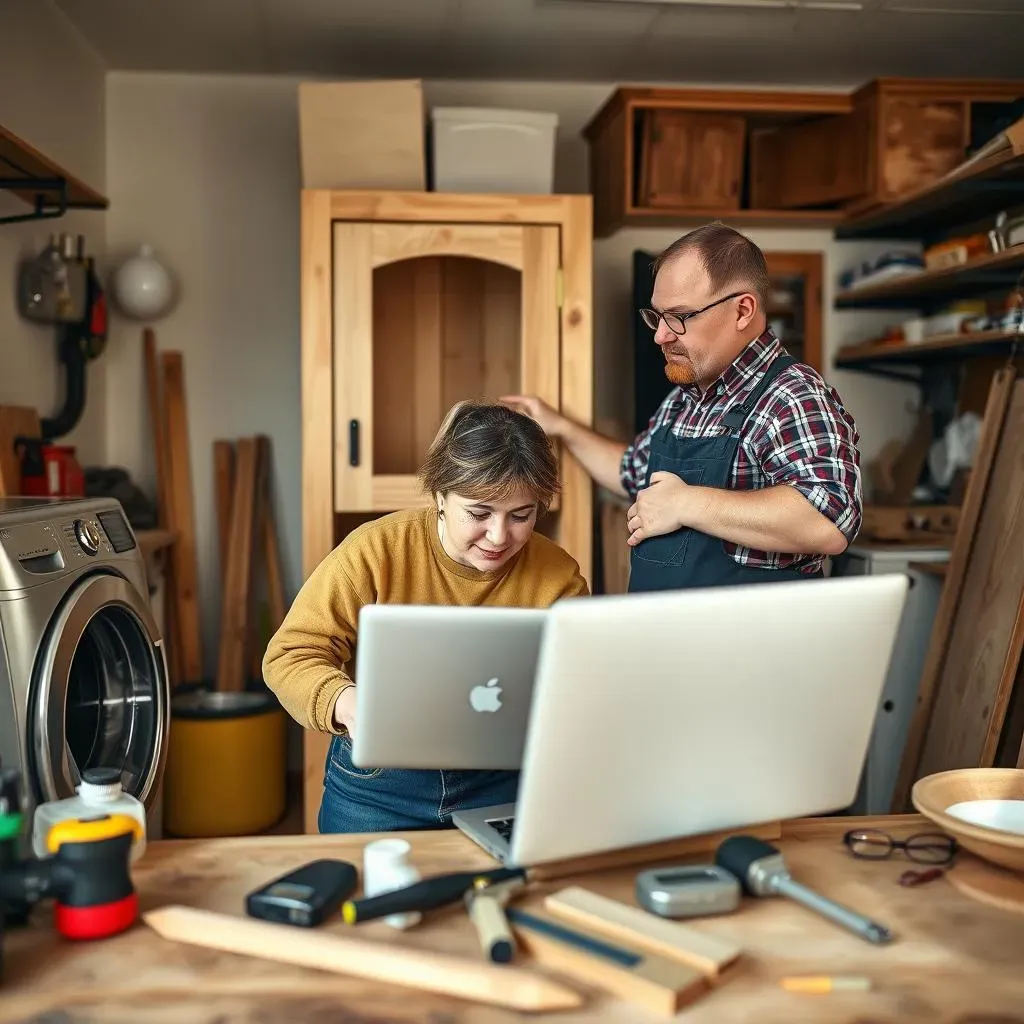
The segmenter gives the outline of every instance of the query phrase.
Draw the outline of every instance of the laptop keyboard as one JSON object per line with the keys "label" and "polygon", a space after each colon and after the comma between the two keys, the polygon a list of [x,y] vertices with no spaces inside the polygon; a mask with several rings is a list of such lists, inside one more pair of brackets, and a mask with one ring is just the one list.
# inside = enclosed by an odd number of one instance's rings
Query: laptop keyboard
{"label": "laptop keyboard", "polygon": [[492,828],[500,835],[503,840],[510,843],[513,830],[514,821],[514,817],[489,819],[487,823]]}

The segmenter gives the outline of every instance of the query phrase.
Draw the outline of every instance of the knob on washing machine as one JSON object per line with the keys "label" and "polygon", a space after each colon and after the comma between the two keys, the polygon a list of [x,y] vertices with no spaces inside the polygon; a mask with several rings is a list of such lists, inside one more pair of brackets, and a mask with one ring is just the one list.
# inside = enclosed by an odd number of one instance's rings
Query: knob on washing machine
{"label": "knob on washing machine", "polygon": [[83,520],[77,520],[74,524],[75,535],[82,549],[89,554],[94,555],[98,552],[100,542],[100,538],[97,530],[93,524]]}

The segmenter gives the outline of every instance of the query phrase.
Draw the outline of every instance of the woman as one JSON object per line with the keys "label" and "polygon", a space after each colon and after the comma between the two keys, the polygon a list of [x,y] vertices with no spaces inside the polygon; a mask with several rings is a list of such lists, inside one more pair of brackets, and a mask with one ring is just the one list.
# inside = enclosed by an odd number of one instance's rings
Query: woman
{"label": "woman", "polygon": [[264,679],[286,709],[302,726],[334,734],[327,759],[318,827],[322,833],[363,832],[450,826],[453,811],[514,801],[519,772],[384,769],[360,770],[351,761],[351,737],[360,724],[355,719],[355,684],[346,672],[355,650],[359,609],[370,603],[482,605],[545,608],[558,599],[589,593],[574,558],[534,530],[538,517],[549,506],[558,486],[557,464],[546,435],[532,418],[499,404],[465,402],[449,412],[420,471],[425,491],[433,496],[433,504],[390,514],[356,528],[310,575],[269,646],[263,663]]}

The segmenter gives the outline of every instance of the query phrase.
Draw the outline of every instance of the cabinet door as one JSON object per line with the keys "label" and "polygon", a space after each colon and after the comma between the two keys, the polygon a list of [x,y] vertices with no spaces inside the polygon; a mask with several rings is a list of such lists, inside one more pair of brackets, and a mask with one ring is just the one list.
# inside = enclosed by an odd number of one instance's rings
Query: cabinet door
{"label": "cabinet door", "polygon": [[739,208],[743,163],[745,120],[739,117],[676,111],[656,111],[646,117],[639,205],[664,208],[725,210]]}
{"label": "cabinet door", "polygon": [[758,209],[796,209],[827,205],[864,196],[870,189],[869,164],[869,118],[867,110],[859,110],[852,114],[825,117],[787,127],[766,129],[754,133],[751,142],[751,205]]}
{"label": "cabinet door", "polygon": [[337,222],[334,227],[335,508],[339,511],[389,511],[425,501],[416,474],[445,414],[458,400],[496,397],[519,391],[536,394],[557,409],[560,389],[560,328],[559,305],[560,245],[559,228],[495,224],[421,224]]}
{"label": "cabinet door", "polygon": [[929,185],[959,165],[964,159],[970,132],[970,123],[965,102],[952,100],[940,101],[923,98],[899,96],[884,98],[881,102],[881,121],[879,198],[883,201],[890,201]]}

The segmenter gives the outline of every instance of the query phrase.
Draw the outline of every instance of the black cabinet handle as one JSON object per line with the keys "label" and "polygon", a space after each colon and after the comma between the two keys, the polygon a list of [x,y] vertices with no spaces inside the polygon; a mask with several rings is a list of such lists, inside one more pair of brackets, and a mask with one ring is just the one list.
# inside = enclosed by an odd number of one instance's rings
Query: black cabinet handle
{"label": "black cabinet handle", "polygon": [[356,468],[359,464],[360,459],[359,452],[359,421],[355,419],[351,419],[349,425],[349,465]]}

